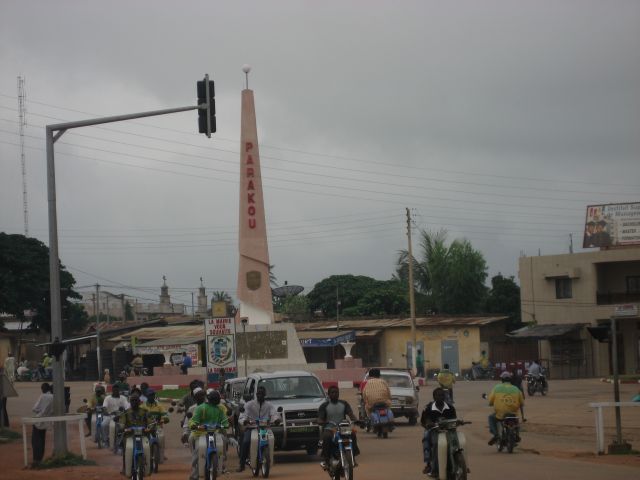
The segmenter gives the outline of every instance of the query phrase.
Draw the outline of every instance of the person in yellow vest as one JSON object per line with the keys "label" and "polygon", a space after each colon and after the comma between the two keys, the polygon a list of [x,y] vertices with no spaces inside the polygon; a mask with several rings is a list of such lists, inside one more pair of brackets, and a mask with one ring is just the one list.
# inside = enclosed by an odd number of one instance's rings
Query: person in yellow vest
{"label": "person in yellow vest", "polygon": [[524,418],[524,412],[523,408],[524,402],[524,397],[522,392],[515,386],[511,384],[512,374],[506,371],[501,374],[501,379],[502,383],[495,386],[492,390],[489,397],[489,405],[494,407],[494,413],[488,416],[489,427],[492,437],[487,444],[492,445],[498,441],[497,434],[498,436],[497,422],[503,419],[508,415],[517,415],[520,410]]}
{"label": "person in yellow vest", "polygon": [[152,422],[156,423],[155,433],[157,436],[160,453],[160,461],[162,462],[167,459],[164,454],[165,452],[165,438],[162,425],[169,423],[169,417],[167,412],[163,406],[157,402],[154,389],[146,388],[146,400],[140,407],[147,412]]}

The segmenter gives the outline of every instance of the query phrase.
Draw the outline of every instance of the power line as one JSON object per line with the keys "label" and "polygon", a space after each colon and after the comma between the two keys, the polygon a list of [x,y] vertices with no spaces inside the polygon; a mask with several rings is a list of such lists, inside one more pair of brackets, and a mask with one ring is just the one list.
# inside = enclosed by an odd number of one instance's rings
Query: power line
{"label": "power line", "polygon": [[[461,171],[442,169],[431,167],[410,166],[362,159],[353,157],[334,155],[323,153],[273,146],[266,144],[260,144],[263,147],[289,152],[335,159],[353,161],[368,164],[375,164],[387,167],[427,171],[431,172],[436,171],[449,174],[480,176],[494,178],[501,178],[511,180],[518,180],[554,182],[558,181],[556,178],[552,179],[537,177],[530,177],[501,175],[492,173]],[[576,180],[562,180],[563,183],[569,183],[574,184],[625,187],[637,187],[638,185],[582,181]],[[195,136],[195,132],[178,130],[139,122],[132,122],[132,123],[152,128]],[[58,109],[95,116],[98,114],[76,110],[36,101],[30,102]],[[227,141],[237,143],[238,139],[227,139],[218,137],[219,140]],[[67,119],[44,116],[44,117],[58,120],[67,121]],[[14,98],[13,96],[0,93],[0,96]],[[119,133],[130,134],[130,132],[116,131]]]}
{"label": "power line", "polygon": [[[342,189],[347,188],[351,191],[401,197],[417,198],[429,200],[434,200],[463,203],[469,203],[508,207],[515,207],[536,208],[540,209],[551,208],[558,210],[574,211],[574,208],[563,207],[548,205],[529,205],[494,202],[479,200],[467,200],[454,198],[393,192],[371,190],[360,188],[310,182],[305,181],[262,176],[262,178],[272,181],[300,184],[314,186],[324,188]],[[158,163],[168,164],[181,166],[227,174],[238,175],[237,171],[231,171],[167,160],[162,160],[154,158],[78,145],[65,142],[59,142],[60,144],[133,158],[137,158]],[[195,176],[179,172],[161,170],[145,167],[83,156],[85,158],[104,163],[109,163],[131,167],[162,171],[166,173],[173,173],[188,176]],[[77,155],[64,152],[57,152],[57,154],[67,155],[77,157]],[[344,196],[343,194],[339,194],[331,193],[332,196]],[[39,148],[30,146],[27,148],[32,148],[38,150],[43,150]],[[387,201],[389,200],[376,199],[376,201]],[[2,143],[13,145],[11,143],[2,141]],[[348,198],[360,198],[358,197],[345,196]],[[317,192],[305,191],[308,193],[319,193]],[[37,137],[28,136],[31,138],[41,139]],[[220,179],[213,178],[215,181]],[[551,201],[553,199],[544,199]]]}
{"label": "power line", "polygon": [[[574,190],[534,187],[523,185],[506,185],[425,177],[410,175],[404,175],[388,172],[379,172],[349,168],[342,165],[338,168],[342,171],[360,174],[381,176],[385,178],[391,177],[440,183],[496,188],[539,191],[544,192],[584,193],[584,190]],[[425,185],[416,185],[396,184],[385,181],[378,181],[369,179],[337,176],[275,167],[264,165],[264,169],[311,176],[315,176],[380,185],[396,186],[406,188],[424,189]],[[144,145],[137,144],[72,132],[76,136],[128,146],[178,155],[199,158],[237,165],[237,161],[227,160],[207,156],[175,151]],[[478,192],[466,190],[462,191],[435,187],[429,187],[430,190],[446,192],[533,199],[540,199],[541,197],[522,195],[492,192]],[[107,129],[118,133],[152,139],[165,142],[224,152],[239,155],[236,151],[203,146],[170,140],[112,129]],[[291,163],[320,168],[336,168],[330,166],[296,160],[277,158],[266,155],[260,157]],[[547,200],[564,201],[591,202],[593,199],[578,199],[542,197],[543,199]],[[628,194],[624,192],[602,192],[590,190],[590,194],[622,196]],[[59,143],[85,148],[94,149],[94,148],[66,142]],[[603,182],[598,185],[607,185]],[[626,185],[633,188],[637,186]]]}

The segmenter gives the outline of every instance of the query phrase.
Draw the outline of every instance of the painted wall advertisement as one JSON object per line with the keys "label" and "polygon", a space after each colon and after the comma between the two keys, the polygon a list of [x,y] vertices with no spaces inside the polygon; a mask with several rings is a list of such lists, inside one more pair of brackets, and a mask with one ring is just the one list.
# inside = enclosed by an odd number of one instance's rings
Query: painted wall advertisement
{"label": "painted wall advertisement", "polygon": [[592,205],[587,207],[583,244],[583,248],[619,246],[640,244],[640,203],[623,203],[619,204]]}
{"label": "painted wall advertisement", "polygon": [[210,318],[205,320],[205,332],[207,361],[207,374],[208,382],[218,383],[220,378],[220,371],[224,368],[224,375],[226,380],[237,376],[237,361],[235,335],[236,333],[234,318]]}

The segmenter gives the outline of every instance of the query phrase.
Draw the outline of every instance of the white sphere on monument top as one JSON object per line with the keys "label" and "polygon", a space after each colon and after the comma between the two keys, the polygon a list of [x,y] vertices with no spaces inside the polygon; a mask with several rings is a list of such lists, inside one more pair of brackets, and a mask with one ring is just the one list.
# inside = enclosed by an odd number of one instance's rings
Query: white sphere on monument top
{"label": "white sphere on monument top", "polygon": [[246,74],[248,74],[251,70],[251,66],[248,64],[244,64],[242,67],[242,71]]}

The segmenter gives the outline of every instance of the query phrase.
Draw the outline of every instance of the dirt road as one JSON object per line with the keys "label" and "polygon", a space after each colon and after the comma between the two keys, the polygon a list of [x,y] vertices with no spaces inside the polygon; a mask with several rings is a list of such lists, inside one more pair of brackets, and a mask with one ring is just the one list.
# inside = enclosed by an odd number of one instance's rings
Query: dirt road
{"label": "dirt road", "polygon": [[[461,417],[474,423],[463,428],[467,436],[471,478],[486,479],[514,477],[520,480],[571,479],[591,480],[640,478],[640,456],[596,457],[593,453],[595,442],[593,413],[587,404],[591,401],[611,401],[612,386],[595,380],[552,381],[549,397],[527,398],[526,415],[529,419],[522,434],[523,442],[514,454],[499,453],[492,447],[487,446],[488,433],[486,418],[490,411],[480,394],[493,386],[488,382],[461,382],[455,388],[456,406]],[[401,420],[399,426],[386,441],[360,431],[359,437],[362,453],[354,477],[362,479],[428,478],[421,475],[421,426],[409,427]],[[81,467],[44,471],[22,470],[22,443],[0,445],[1,478],[22,479],[63,479],[67,480],[120,479],[120,459],[106,450],[99,450],[89,441],[89,457],[99,463],[97,467]],[[303,452],[277,453],[271,476],[283,479],[328,478],[318,465],[319,459],[307,457]],[[173,415],[168,427],[168,462],[162,466],[156,478],[170,480],[188,478],[190,454],[179,442],[178,415]],[[38,393],[38,384],[17,384],[21,399],[9,400],[9,411],[14,426],[19,426],[19,417],[28,416]],[[640,408],[623,409],[624,437],[632,442],[636,448],[640,447]],[[90,391],[90,383],[72,383],[72,411]],[[425,405],[431,395],[432,386],[420,390],[421,406]],[[622,385],[622,397],[627,398],[637,391],[638,386]],[[229,473],[223,477],[230,480],[251,478],[251,473]],[[69,431],[71,449],[79,452],[77,433]],[[355,405],[355,390],[343,391],[341,396]],[[235,471],[237,456],[231,453],[228,466]],[[613,412],[605,417],[606,426],[613,427]],[[47,454],[51,447],[51,435],[47,439]],[[609,427],[607,441],[613,436],[613,430]]]}

